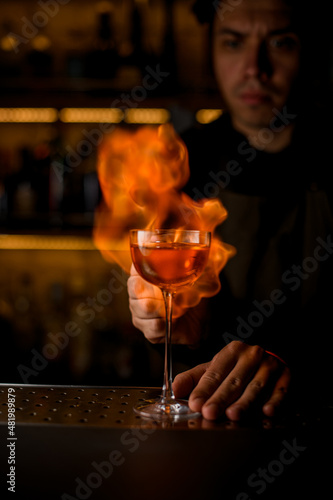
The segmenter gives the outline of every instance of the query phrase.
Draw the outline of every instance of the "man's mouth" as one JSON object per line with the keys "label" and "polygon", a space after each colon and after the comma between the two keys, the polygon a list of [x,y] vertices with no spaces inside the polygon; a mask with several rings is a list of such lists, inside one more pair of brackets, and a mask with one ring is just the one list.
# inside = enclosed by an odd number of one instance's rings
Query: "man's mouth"
{"label": "man's mouth", "polygon": [[252,106],[257,106],[268,102],[269,98],[269,97],[266,93],[255,91],[245,91],[240,94],[240,99],[246,104]]}

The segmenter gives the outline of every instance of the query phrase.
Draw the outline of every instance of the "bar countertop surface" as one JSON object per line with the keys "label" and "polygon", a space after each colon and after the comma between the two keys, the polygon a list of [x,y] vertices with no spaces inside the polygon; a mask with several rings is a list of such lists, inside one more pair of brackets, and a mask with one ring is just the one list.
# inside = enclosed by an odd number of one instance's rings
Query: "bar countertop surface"
{"label": "bar countertop surface", "polygon": [[[52,499],[125,499],[136,498],[183,499],[211,498],[237,500],[295,498],[293,488],[297,487],[297,498],[306,493],[312,498],[329,498],[324,495],[330,475],[330,460],[326,456],[332,445],[332,406],[327,407],[310,414],[292,413],[281,419],[254,418],[238,423],[223,419],[213,422],[200,418],[182,420],[178,422],[144,419],[134,413],[133,406],[142,399],[158,397],[161,389],[135,387],[34,385],[0,384],[0,442],[1,498]],[[15,486],[15,496],[10,489],[10,478]]]}

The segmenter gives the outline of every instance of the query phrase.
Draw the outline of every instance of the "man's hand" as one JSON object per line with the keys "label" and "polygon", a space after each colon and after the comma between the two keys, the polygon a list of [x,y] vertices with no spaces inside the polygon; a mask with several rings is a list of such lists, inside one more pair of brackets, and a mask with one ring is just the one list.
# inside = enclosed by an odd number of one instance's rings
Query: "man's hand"
{"label": "man's hand", "polygon": [[141,278],[136,271],[132,264],[131,271],[131,275],[128,280],[127,286],[129,297],[129,305],[132,316],[132,321],[134,326],[144,333],[145,337],[153,343],[159,343],[164,341],[165,333],[165,309],[164,302],[161,290],[157,287],[149,283]]}
{"label": "man's hand", "polygon": [[188,396],[190,393],[189,405],[192,410],[201,412],[205,419],[214,420],[225,413],[228,418],[235,421],[240,420],[244,413],[260,401],[264,415],[272,418],[284,399],[290,383],[290,369],[276,358],[268,354],[260,346],[251,346],[238,341],[233,341],[225,347],[209,362],[197,366],[176,376],[173,385],[175,396],[179,398]]}
{"label": "man's hand", "polygon": [[[132,321],[135,327],[139,329],[151,343],[161,343],[165,341],[165,306],[161,290],[155,286],[142,279],[138,274],[132,264],[131,275],[128,280],[127,285],[129,297],[129,305],[132,316]],[[194,346],[199,341],[204,330],[204,324],[206,316],[206,300],[202,299],[198,305],[187,309],[177,305],[177,300],[174,300],[173,311],[173,320],[172,343],[183,344]]]}

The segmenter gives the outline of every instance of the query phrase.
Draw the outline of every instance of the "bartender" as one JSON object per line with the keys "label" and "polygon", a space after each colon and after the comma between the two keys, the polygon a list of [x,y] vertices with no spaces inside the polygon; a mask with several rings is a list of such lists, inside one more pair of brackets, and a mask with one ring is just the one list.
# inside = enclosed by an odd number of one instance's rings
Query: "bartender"
{"label": "bartender", "polygon": [[[253,412],[270,417],[277,414],[286,401],[295,400],[300,404],[319,405],[328,395],[329,368],[328,336],[332,334],[333,219],[332,214],[332,197],[325,154],[329,144],[329,132],[323,116],[315,106],[324,95],[325,87],[321,84],[318,64],[320,53],[313,44],[319,40],[312,34],[310,43],[305,36],[311,30],[301,2],[294,0],[243,0],[239,2],[211,2],[200,0],[195,2],[194,9],[199,21],[209,23],[211,35],[211,58],[224,112],[221,117],[212,123],[188,131],[182,136],[188,148],[191,176],[185,191],[195,199],[219,197],[228,211],[228,218],[218,229],[222,239],[236,247],[237,253],[227,264],[221,274],[221,291],[214,298],[202,300],[197,307],[185,310],[182,316],[175,319],[173,341],[181,346],[180,351],[192,368],[177,375],[174,381],[175,397],[189,396],[190,407],[212,421],[225,414],[230,420],[239,420]],[[133,269],[128,284],[130,307],[134,324],[151,343],[159,343],[164,341],[164,305],[159,289],[143,281]]]}

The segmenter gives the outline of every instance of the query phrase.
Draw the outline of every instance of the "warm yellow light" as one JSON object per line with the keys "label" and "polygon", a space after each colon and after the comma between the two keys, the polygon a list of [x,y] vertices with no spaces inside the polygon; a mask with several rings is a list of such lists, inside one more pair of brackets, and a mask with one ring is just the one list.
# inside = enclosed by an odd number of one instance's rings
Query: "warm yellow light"
{"label": "warm yellow light", "polygon": [[113,4],[106,0],[102,0],[97,3],[96,8],[97,12],[104,13],[111,12],[114,8]]}
{"label": "warm yellow light", "polygon": [[223,112],[221,109],[201,109],[197,111],[196,115],[196,119],[199,123],[204,124],[210,123],[221,116]]}
{"label": "warm yellow light", "polygon": [[51,44],[51,41],[47,36],[40,34],[34,37],[31,42],[33,48],[39,51],[44,51],[50,48]]}
{"label": "warm yellow light", "polygon": [[52,123],[58,121],[58,110],[51,108],[0,108],[0,122],[30,123]]}
{"label": "warm yellow light", "polygon": [[119,123],[123,120],[124,114],[122,110],[118,108],[63,108],[59,114],[60,120],[67,123]]}
{"label": "warm yellow light", "polygon": [[12,51],[16,47],[17,41],[13,35],[9,34],[0,39],[0,46],[2,50],[8,52]]}
{"label": "warm yellow light", "polygon": [[[55,123],[58,119],[65,123],[120,123],[124,121],[129,124],[162,124],[168,122],[171,116],[169,110],[162,108],[129,108],[125,112],[121,109],[117,108],[64,108],[59,110],[52,108],[0,108],[0,123]],[[198,122],[204,124],[210,123],[219,117],[224,112],[220,109],[201,109],[196,112],[195,117]]]}
{"label": "warm yellow light", "polygon": [[125,120],[127,123],[134,124],[160,124],[168,122],[170,118],[170,113],[167,109],[157,108],[137,108],[133,109],[131,108],[126,111]]}
{"label": "warm yellow light", "polygon": [[97,250],[90,238],[69,236],[53,236],[31,235],[0,235],[0,249],[5,250],[91,250]]}

